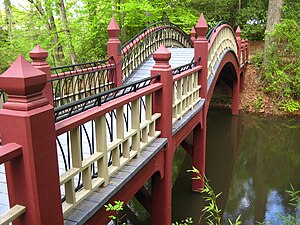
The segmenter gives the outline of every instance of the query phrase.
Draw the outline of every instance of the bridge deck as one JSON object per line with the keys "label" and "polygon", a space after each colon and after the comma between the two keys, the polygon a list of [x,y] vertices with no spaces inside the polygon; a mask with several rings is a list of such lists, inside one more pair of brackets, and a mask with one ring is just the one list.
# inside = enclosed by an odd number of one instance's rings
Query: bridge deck
{"label": "bridge deck", "polygon": [[[108,186],[104,188],[101,187],[97,189],[85,200],[65,215],[65,224],[75,225],[76,224],[83,224],[115,194],[148,162],[157,154],[157,152],[163,148],[167,141],[166,139],[156,138],[146,149],[142,151],[140,157],[131,161],[113,176]],[[190,63],[193,59],[194,53],[194,48],[169,48],[171,55],[170,65],[174,68]],[[9,209],[8,193],[7,189],[4,166],[3,163],[0,167],[0,215]],[[129,83],[150,76],[150,71],[154,64],[155,63],[151,55],[132,75],[123,83]],[[176,121],[173,125],[173,136],[197,113],[201,110],[204,104],[204,100],[202,99],[194,106],[193,110],[188,111],[182,118],[181,120]],[[59,169],[60,173],[64,172],[64,164],[61,153],[58,149]],[[83,149],[83,155],[89,154],[90,149]],[[64,145],[66,142],[65,138],[61,137],[59,138]],[[61,189],[63,197],[65,190]]]}
{"label": "bridge deck", "polygon": [[[168,48],[168,49],[171,53],[171,58],[169,62],[172,68],[175,68],[189,63],[193,60],[194,54],[194,48]],[[128,83],[136,81],[150,76],[150,71],[154,65],[156,63],[151,55],[147,60],[145,60],[143,64],[123,83]]]}

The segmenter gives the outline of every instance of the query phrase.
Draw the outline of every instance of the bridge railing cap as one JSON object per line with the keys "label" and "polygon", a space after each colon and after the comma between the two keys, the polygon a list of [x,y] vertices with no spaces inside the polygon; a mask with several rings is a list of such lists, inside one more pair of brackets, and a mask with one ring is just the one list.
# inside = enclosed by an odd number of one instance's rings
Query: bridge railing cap
{"label": "bridge railing cap", "polygon": [[236,36],[239,37],[241,36],[241,31],[240,26],[238,26],[235,33],[236,33]]}
{"label": "bridge railing cap", "polygon": [[39,44],[35,46],[33,50],[29,52],[30,57],[33,61],[34,62],[39,62],[44,61],[46,60],[48,56],[48,52],[46,51],[45,51]]}
{"label": "bridge railing cap", "polygon": [[205,18],[203,13],[201,13],[200,18],[199,18],[197,23],[195,27],[196,32],[198,37],[205,37],[208,29],[208,26]]}
{"label": "bridge railing cap", "polygon": [[120,32],[120,29],[114,17],[113,16],[107,28],[107,30],[109,34],[109,35],[111,38],[114,37],[118,37]]}
{"label": "bridge railing cap", "polygon": [[41,92],[45,86],[47,81],[47,78],[45,73],[31,65],[26,59],[19,55],[15,61],[0,77],[0,88],[9,95],[24,96],[29,96]]}
{"label": "bridge railing cap", "polygon": [[153,58],[156,62],[160,61],[158,62],[168,62],[170,60],[171,56],[171,52],[166,48],[162,45],[153,53]]}

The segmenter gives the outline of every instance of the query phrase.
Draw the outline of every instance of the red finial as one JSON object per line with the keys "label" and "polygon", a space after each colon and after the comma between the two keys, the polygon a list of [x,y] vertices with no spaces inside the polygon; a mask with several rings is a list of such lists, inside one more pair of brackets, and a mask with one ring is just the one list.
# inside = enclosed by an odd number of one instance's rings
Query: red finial
{"label": "red finial", "polygon": [[236,36],[239,37],[241,36],[241,30],[239,26],[238,26],[235,33],[236,33]]}
{"label": "red finial", "polygon": [[208,25],[207,24],[204,16],[202,12],[200,16],[200,17],[195,27],[196,32],[198,37],[205,37],[208,29]]}
{"label": "red finial", "polygon": [[38,44],[39,45],[36,45],[34,49],[29,53],[30,57],[33,61],[34,62],[38,62],[45,61],[48,56],[48,52],[46,51]]}
{"label": "red finial", "polygon": [[196,38],[196,32],[194,27],[193,26],[190,33],[191,39],[193,41],[193,43]]}
{"label": "red finial", "polygon": [[169,68],[170,66],[169,61],[171,57],[171,52],[166,48],[162,45],[153,53],[153,58],[155,61],[155,66],[154,64],[153,68]]}
{"label": "red finial", "polygon": [[4,90],[8,95],[27,96],[37,93],[42,91],[47,81],[46,74],[32,66],[29,62],[20,55],[19,55],[15,61],[8,70],[5,71],[0,77],[0,88]]}
{"label": "red finial", "polygon": [[170,60],[171,56],[171,52],[166,48],[162,45],[153,53],[153,59],[157,62],[168,62]]}
{"label": "red finial", "polygon": [[109,34],[110,38],[118,38],[120,31],[120,29],[114,17],[113,16],[107,28],[107,30]]}

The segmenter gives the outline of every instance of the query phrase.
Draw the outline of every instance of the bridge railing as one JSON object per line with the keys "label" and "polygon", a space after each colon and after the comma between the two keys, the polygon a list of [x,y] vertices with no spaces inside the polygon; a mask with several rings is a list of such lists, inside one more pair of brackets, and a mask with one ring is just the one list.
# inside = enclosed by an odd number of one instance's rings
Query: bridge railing
{"label": "bridge railing", "polygon": [[176,25],[169,23],[157,23],[145,29],[128,42],[123,45],[122,52],[122,68],[123,80],[126,80],[143,62],[146,59],[157,50],[159,46],[163,45],[166,47],[192,47],[192,43],[188,35],[178,27]]}
{"label": "bridge railing", "polygon": [[222,61],[222,57],[229,51],[233,51],[237,56],[238,54],[238,44],[234,32],[230,26],[226,24],[224,24],[219,26],[215,29],[211,35],[208,40],[208,71],[207,78],[213,77],[215,74],[221,61]]}
{"label": "bridge railing", "polygon": [[174,123],[184,115],[188,110],[192,109],[195,104],[200,100],[200,91],[201,85],[199,85],[198,76],[199,72],[202,68],[202,66],[196,66],[197,62],[195,62],[173,69],[173,81],[174,85],[173,90],[172,119],[172,123]]}
{"label": "bridge railing", "polygon": [[[22,153],[22,146],[19,145],[15,143],[10,143],[2,146],[0,146],[0,166],[2,166],[1,164],[7,163],[14,160],[17,161],[16,159],[19,158],[20,160]],[[14,221],[18,218],[23,214],[24,214],[26,210],[25,206],[19,204],[15,204],[15,205],[5,212],[0,214],[0,224],[9,224]],[[3,195],[2,198],[3,200]]]}
{"label": "bridge railing", "polygon": [[[144,79],[143,81],[113,89],[104,94],[93,96],[94,99],[86,98],[86,105],[97,103],[97,107],[93,107],[88,111],[84,108],[78,111],[78,108],[84,105],[80,100],[77,106],[77,114],[73,111],[75,102],[70,105],[69,114],[70,116],[61,120],[56,123],[57,145],[60,150],[58,157],[61,165],[65,165],[60,168],[60,181],[62,198],[63,212],[65,213],[74,207],[96,188],[102,185],[107,186],[110,177],[130,160],[134,157],[139,155],[142,150],[152,141],[159,136],[160,132],[155,130],[155,123],[161,114],[152,112],[152,94],[163,87],[160,83],[149,84],[159,76]],[[61,112],[67,110],[63,108]],[[55,118],[62,118],[58,116]]]}
{"label": "bridge railing", "polygon": [[94,62],[84,63],[65,66],[51,68],[52,75],[50,80],[47,81],[52,84],[53,90],[53,104],[55,108],[78,100],[93,95],[103,92],[110,89],[114,87],[114,79],[115,63],[111,65],[109,61],[113,61],[113,57],[109,58],[110,59]]}

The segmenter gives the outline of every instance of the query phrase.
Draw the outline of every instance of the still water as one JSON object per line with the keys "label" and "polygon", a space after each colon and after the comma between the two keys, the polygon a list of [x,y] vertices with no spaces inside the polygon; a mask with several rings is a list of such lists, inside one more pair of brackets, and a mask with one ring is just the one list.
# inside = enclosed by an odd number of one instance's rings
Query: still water
{"label": "still water", "polygon": [[[268,224],[278,225],[283,223],[281,217],[290,214],[299,216],[296,225],[300,224],[300,209],[295,210],[289,203],[289,197],[286,191],[291,189],[290,184],[300,191],[300,117],[280,117],[243,114],[237,117],[231,116],[230,112],[210,110],[208,115],[207,138],[206,174],[215,193],[222,192],[217,205],[222,209],[223,224],[229,224],[228,219],[234,220],[241,214],[242,224],[256,224],[264,221]],[[187,217],[192,217],[195,224],[203,224],[204,217],[201,211],[204,203],[201,194],[191,192],[191,175],[186,172],[191,166],[191,157],[181,149],[176,152],[173,164],[173,221],[179,221]],[[139,210],[137,205],[132,203],[130,205],[137,210],[140,221],[135,224],[149,224],[150,220],[146,212]]]}

